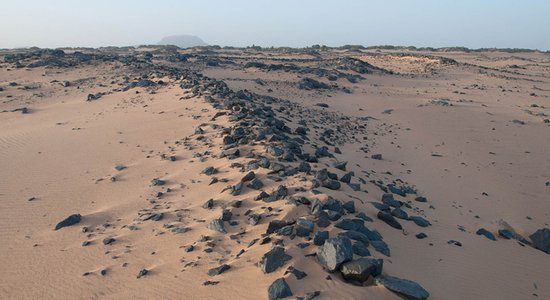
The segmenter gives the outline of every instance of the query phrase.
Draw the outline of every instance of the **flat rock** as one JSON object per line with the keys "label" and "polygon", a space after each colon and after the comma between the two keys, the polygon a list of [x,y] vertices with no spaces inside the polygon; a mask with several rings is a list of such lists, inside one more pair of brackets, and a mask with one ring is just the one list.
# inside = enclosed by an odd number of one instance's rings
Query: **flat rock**
{"label": "flat rock", "polygon": [[377,278],[377,283],[381,284],[390,290],[404,297],[408,300],[424,300],[429,297],[429,293],[421,286],[417,283],[413,281],[405,279],[401,279],[396,277],[390,276],[381,276]]}

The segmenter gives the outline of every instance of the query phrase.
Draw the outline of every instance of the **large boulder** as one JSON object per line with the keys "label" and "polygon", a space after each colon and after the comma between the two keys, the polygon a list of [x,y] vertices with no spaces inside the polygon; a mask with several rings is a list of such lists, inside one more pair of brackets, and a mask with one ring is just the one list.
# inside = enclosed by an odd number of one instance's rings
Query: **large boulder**
{"label": "large boulder", "polygon": [[377,283],[384,285],[388,289],[402,296],[408,300],[424,300],[429,297],[429,293],[421,286],[417,283],[410,280],[389,276],[381,276],[377,278]]}
{"label": "large boulder", "polygon": [[352,260],[353,256],[352,244],[350,239],[344,236],[336,236],[338,237],[331,238],[325,241],[325,242],[317,251],[317,258],[319,261],[327,271],[332,272],[338,270],[341,265],[346,262]]}

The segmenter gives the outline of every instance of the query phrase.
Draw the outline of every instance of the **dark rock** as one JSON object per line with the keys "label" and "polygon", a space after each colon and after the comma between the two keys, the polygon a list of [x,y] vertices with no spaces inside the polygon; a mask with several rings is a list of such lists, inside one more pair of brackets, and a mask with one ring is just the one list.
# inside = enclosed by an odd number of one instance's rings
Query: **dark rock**
{"label": "dark rock", "polygon": [[221,217],[222,221],[230,221],[232,217],[233,213],[229,210],[228,209],[224,209],[222,212],[222,216]]}
{"label": "dark rock", "polygon": [[269,286],[268,291],[268,299],[270,300],[274,300],[281,299],[292,296],[293,294],[289,286],[286,282],[284,278],[280,278],[276,280]]}
{"label": "dark rock", "polygon": [[283,227],[277,231],[277,234],[285,236],[291,236],[294,230],[294,226],[292,225],[288,225]]}
{"label": "dark rock", "polygon": [[327,231],[317,231],[314,236],[313,243],[318,246],[320,246],[324,244],[327,239],[329,239],[329,232]]}
{"label": "dark rock", "polygon": [[185,252],[192,252],[194,250],[194,246],[193,245],[190,245],[186,246],[183,248]]}
{"label": "dark rock", "polygon": [[307,173],[311,171],[311,167],[309,163],[305,162],[301,162],[299,166],[298,165],[298,170],[299,172],[303,172]]}
{"label": "dark rock", "polygon": [[236,196],[240,195],[243,188],[243,183],[241,182],[238,183],[232,186],[231,187],[230,191],[231,195]]}
{"label": "dark rock", "polygon": [[255,178],[247,185],[248,187],[253,189],[258,190],[262,188],[263,188],[264,184],[263,183],[260,179],[256,178]]}
{"label": "dark rock", "polygon": [[399,208],[403,205],[402,204],[400,201],[395,200],[393,194],[392,194],[387,193],[382,195],[382,201],[383,203],[392,207]]}
{"label": "dark rock", "polygon": [[322,186],[331,190],[336,190],[340,189],[341,185],[339,181],[329,179],[324,182],[323,182]]}
{"label": "dark rock", "polygon": [[354,173],[353,172],[349,172],[345,174],[340,178],[340,182],[347,183],[349,184],[351,181],[351,179]]}
{"label": "dark rock", "polygon": [[249,224],[253,225],[257,225],[261,219],[261,215],[259,214],[253,213],[248,216],[248,220]]}
{"label": "dark rock", "polygon": [[210,276],[214,276],[219,275],[223,273],[231,268],[229,265],[225,264],[219,266],[208,270],[208,275]]}
{"label": "dark rock", "polygon": [[273,220],[269,222],[268,227],[266,233],[269,234],[273,233],[286,226],[290,224],[286,221],[282,220]]}
{"label": "dark rock", "polygon": [[295,276],[297,280],[300,280],[306,277],[307,275],[308,274],[295,268],[291,266],[292,267],[289,267],[285,273],[285,275],[289,273],[291,273]]}
{"label": "dark rock", "polygon": [[382,154],[373,154],[372,156],[371,154],[371,159],[380,160],[382,160]]}
{"label": "dark rock", "polygon": [[151,179],[151,184],[154,186],[162,186],[166,184],[166,181],[165,180],[161,180],[161,179],[156,178],[152,180]]}
{"label": "dark rock", "polygon": [[346,171],[346,167],[348,162],[346,161],[342,161],[344,162],[335,162],[333,165],[334,168],[344,171]]}
{"label": "dark rock", "polygon": [[243,182],[247,182],[255,178],[255,173],[252,171],[248,172],[241,180]]}
{"label": "dark rock", "polygon": [[217,169],[214,167],[211,166],[206,168],[201,172],[204,174],[209,176],[217,173]]}
{"label": "dark rock", "polygon": [[349,238],[342,236],[337,237],[328,239],[317,251],[317,257],[319,261],[327,271],[332,272],[337,271],[341,264],[351,260],[353,256],[352,244]]}
{"label": "dark rock", "polygon": [[285,264],[289,260],[293,258],[290,255],[286,254],[284,248],[276,246],[269,251],[263,255],[258,265],[264,273],[269,273],[273,272]]}
{"label": "dark rock", "polygon": [[389,213],[385,211],[379,211],[377,215],[378,219],[379,219],[383,221],[392,227],[400,230],[402,229],[402,225]]}
{"label": "dark rock", "polygon": [[416,238],[421,239],[423,239],[427,237],[428,236],[424,233],[418,233],[417,235],[416,233]]}
{"label": "dark rock", "polygon": [[110,237],[106,237],[108,238],[103,239],[103,241],[102,241],[104,245],[109,245],[115,242],[116,240],[117,239]]}
{"label": "dark rock", "polygon": [[390,206],[386,204],[378,202],[373,202],[375,201],[371,202],[370,202],[375,208],[381,211],[384,211],[389,212],[390,210]]}
{"label": "dark rock", "polygon": [[141,269],[138,274],[137,277],[138,279],[147,275],[150,272],[146,269]]}
{"label": "dark rock", "polygon": [[299,89],[311,90],[318,89],[330,89],[330,86],[325,83],[312,79],[313,78],[304,77],[299,81],[298,86]]}
{"label": "dark rock", "polygon": [[362,257],[371,256],[371,254],[366,245],[362,242],[357,241],[352,245],[352,249],[354,254]]}
{"label": "dark rock", "polygon": [[384,241],[380,240],[371,240],[371,244],[375,250],[384,255],[388,257],[392,256],[391,255],[390,250],[388,246]]}
{"label": "dark rock", "polygon": [[425,219],[419,216],[412,216],[408,219],[411,220],[417,225],[421,227],[426,227],[431,226],[431,223]]}
{"label": "dark rock", "polygon": [[415,201],[420,202],[427,202],[427,198],[420,196],[418,197],[417,198],[416,196]]}
{"label": "dark rock", "polygon": [[212,209],[214,205],[214,200],[212,199],[210,199],[206,201],[202,206],[202,208],[207,209]]}
{"label": "dark rock", "polygon": [[339,228],[345,230],[353,230],[357,228],[357,225],[353,220],[349,219],[342,219],[337,222],[336,222],[334,226],[337,228]]}
{"label": "dark rock", "polygon": [[462,247],[462,243],[458,241],[454,240],[449,240],[447,243],[451,245],[451,244],[454,245],[461,247]]}
{"label": "dark rock", "polygon": [[538,229],[536,232],[529,236],[532,242],[533,247],[542,251],[548,254],[550,254],[550,229],[548,228],[544,228],[542,229]]}
{"label": "dark rock", "polygon": [[317,148],[315,154],[316,157],[329,157],[331,156],[330,152],[329,152],[327,147],[323,146],[324,147]]}
{"label": "dark rock", "polygon": [[319,291],[315,291],[311,292],[308,292],[306,293],[304,299],[302,300],[311,300],[315,298],[321,294],[321,292]]}
{"label": "dark rock", "polygon": [[408,215],[405,211],[400,208],[395,208],[391,211],[391,215],[392,215],[397,218],[406,220],[408,219]]}
{"label": "dark rock", "polygon": [[483,228],[481,228],[475,233],[478,235],[482,235],[491,240],[496,241],[496,239],[493,233],[490,232]]}
{"label": "dark rock", "polygon": [[355,202],[352,200],[349,201],[344,203],[342,206],[347,212],[348,213],[355,213]]}
{"label": "dark rock", "polygon": [[73,214],[63,220],[57,224],[56,225],[54,230],[58,230],[64,227],[66,227],[74,225],[80,222],[81,220],[81,215],[79,214]]}
{"label": "dark rock", "polygon": [[344,232],[341,234],[351,239],[352,240],[360,241],[366,245],[367,246],[369,245],[370,241],[366,235],[358,231],[353,230],[349,230],[349,231]]}
{"label": "dark rock", "polygon": [[302,218],[297,219],[296,227],[297,235],[302,237],[307,236],[313,231],[315,224],[313,221],[306,219]]}
{"label": "dark rock", "polygon": [[408,280],[390,276],[381,276],[377,278],[377,283],[384,285],[388,289],[404,297],[409,300],[424,300],[429,297],[429,293],[421,286],[418,283]]}
{"label": "dark rock", "polygon": [[383,263],[383,259],[365,258],[361,258],[359,259],[344,263],[340,268],[340,272],[341,272],[345,280],[357,283],[363,283],[369,279],[370,276],[375,277],[380,275],[382,271]]}
{"label": "dark rock", "polygon": [[361,212],[357,214],[356,217],[361,219],[365,221],[372,222],[373,222],[373,219],[368,216],[363,212]]}
{"label": "dark rock", "polygon": [[506,239],[513,239],[515,237],[514,233],[507,229],[499,229],[498,232],[499,236],[500,236]]}
{"label": "dark rock", "polygon": [[227,231],[225,229],[224,223],[223,220],[219,219],[215,219],[211,221],[208,226],[209,229],[223,233],[227,233]]}
{"label": "dark rock", "polygon": [[264,191],[262,191],[259,195],[255,197],[255,199],[256,201],[261,200],[268,199],[270,196],[270,194],[269,194]]}

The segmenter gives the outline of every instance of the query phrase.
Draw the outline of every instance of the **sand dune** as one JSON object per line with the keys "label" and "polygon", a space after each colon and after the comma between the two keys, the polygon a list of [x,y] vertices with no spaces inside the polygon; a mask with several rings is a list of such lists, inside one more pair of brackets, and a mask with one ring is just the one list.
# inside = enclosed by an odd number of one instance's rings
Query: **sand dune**
{"label": "sand dune", "polygon": [[[214,299],[267,299],[271,284],[283,277],[295,299],[394,299],[407,298],[430,299],[550,299],[550,259],[530,235],[549,226],[550,150],[550,81],[548,53],[434,52],[395,50],[325,51],[233,49],[185,50],[174,53],[161,47],[125,53],[30,51],[4,55],[0,68],[0,262],[0,296],[4,299],[70,298],[99,299]],[[363,270],[366,280],[352,282],[345,271],[338,271],[343,263],[372,261],[383,260],[382,274]],[[353,254],[339,262],[335,272],[329,273],[323,259],[338,260],[328,249],[333,241],[344,254],[353,250],[346,243],[354,244]],[[262,256],[280,246],[291,259],[273,258],[274,271],[262,271]],[[389,282],[393,276],[418,283],[416,289],[398,292]],[[56,224],[74,213],[83,216],[77,224],[54,230]],[[333,240],[316,243],[320,231],[326,231]],[[503,228],[516,231],[512,240],[498,234]],[[209,270],[226,264],[230,268],[210,277]],[[482,228],[494,235],[495,241],[476,233]],[[402,229],[389,226],[394,219]]]}

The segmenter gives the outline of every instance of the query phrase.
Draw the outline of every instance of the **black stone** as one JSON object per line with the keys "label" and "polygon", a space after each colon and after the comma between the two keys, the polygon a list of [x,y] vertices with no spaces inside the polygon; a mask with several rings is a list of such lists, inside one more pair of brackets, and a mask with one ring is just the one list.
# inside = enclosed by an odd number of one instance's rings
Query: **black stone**
{"label": "black stone", "polygon": [[402,229],[402,225],[389,213],[385,211],[379,211],[377,215],[378,219],[379,219],[383,221],[392,227],[400,230]]}
{"label": "black stone", "polygon": [[268,291],[268,299],[270,300],[274,300],[281,299],[292,296],[293,294],[289,286],[286,282],[284,278],[280,278],[276,280],[269,286]]}
{"label": "black stone", "polygon": [[284,248],[276,246],[269,251],[263,255],[258,265],[264,273],[269,273],[273,272],[285,264],[289,260],[293,258],[290,255],[286,254]]}
{"label": "black stone", "polygon": [[66,227],[74,225],[80,222],[81,220],[81,215],[79,214],[73,214],[71,215],[60,222],[56,225],[54,230],[58,230],[64,227]]}
{"label": "black stone", "polygon": [[362,258],[345,263],[340,267],[340,271],[343,275],[344,279],[356,283],[363,283],[369,279],[370,276],[375,277],[380,275],[382,271],[383,263],[383,259],[365,258]]}
{"label": "black stone", "polygon": [[229,265],[225,264],[219,266],[208,270],[208,275],[210,276],[214,276],[219,275],[223,273],[231,268]]}
{"label": "black stone", "polygon": [[421,286],[418,283],[408,280],[390,276],[379,276],[377,279],[377,283],[384,285],[388,289],[404,297],[409,300],[425,300],[429,297],[429,293]]}
{"label": "black stone", "polygon": [[542,251],[548,254],[550,254],[550,229],[548,228],[544,228],[542,229],[538,229],[536,232],[529,236],[532,242],[533,247]]}
{"label": "black stone", "polygon": [[326,240],[324,244],[317,251],[317,258],[321,264],[327,271],[332,272],[338,270],[341,265],[346,262],[351,260],[353,256],[352,244],[349,238],[342,236],[337,236],[337,237]]}

